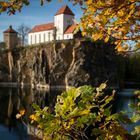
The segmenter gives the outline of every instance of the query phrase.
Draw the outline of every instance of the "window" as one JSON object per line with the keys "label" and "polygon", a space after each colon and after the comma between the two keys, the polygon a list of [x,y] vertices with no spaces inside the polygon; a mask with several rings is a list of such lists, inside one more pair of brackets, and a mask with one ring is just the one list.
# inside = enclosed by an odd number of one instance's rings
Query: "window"
{"label": "window", "polygon": [[69,38],[69,35],[67,35],[67,38]]}
{"label": "window", "polygon": [[39,34],[39,43],[41,43],[41,34]]}
{"label": "window", "polygon": [[32,44],[32,34],[30,37],[30,44]]}
{"label": "window", "polygon": [[45,41],[45,37],[46,37],[44,32],[44,43]]}
{"label": "window", "polygon": [[35,37],[35,44],[37,40],[36,39],[36,34]]}
{"label": "window", "polygon": [[48,34],[48,41],[50,41],[50,31]]}

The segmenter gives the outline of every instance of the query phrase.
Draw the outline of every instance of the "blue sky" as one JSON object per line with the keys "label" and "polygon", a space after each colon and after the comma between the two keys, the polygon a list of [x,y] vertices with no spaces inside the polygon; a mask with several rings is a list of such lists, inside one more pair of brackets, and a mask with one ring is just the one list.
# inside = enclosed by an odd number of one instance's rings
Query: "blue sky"
{"label": "blue sky", "polygon": [[48,3],[47,2],[44,6],[40,6],[39,0],[30,0],[31,2],[29,6],[24,6],[21,12],[16,12],[16,14],[14,15],[9,16],[6,12],[1,14],[0,17],[0,42],[3,41],[3,31],[4,31],[10,26],[8,25],[12,25],[15,30],[23,23],[29,27],[31,28],[36,25],[41,24],[47,23],[49,22],[53,22],[53,17],[54,15],[60,7],[67,4],[71,9],[75,15],[75,18],[78,22],[82,15],[82,11],[79,5],[73,6],[73,4],[67,0],[62,0],[62,2],[57,2],[61,0],[52,0],[52,2]]}

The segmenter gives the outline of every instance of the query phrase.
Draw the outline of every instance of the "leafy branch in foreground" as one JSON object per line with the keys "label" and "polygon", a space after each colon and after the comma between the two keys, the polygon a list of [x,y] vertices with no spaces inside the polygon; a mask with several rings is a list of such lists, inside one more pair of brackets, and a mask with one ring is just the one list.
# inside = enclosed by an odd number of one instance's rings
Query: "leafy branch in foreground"
{"label": "leafy branch in foreground", "polygon": [[129,136],[128,132],[120,125],[120,121],[123,123],[132,123],[132,120],[130,119],[122,112],[114,114],[111,113],[111,108],[112,102],[114,98],[115,93],[114,91],[109,95],[104,93],[103,91],[106,86],[106,84],[102,84],[97,88],[93,88],[89,86],[84,86],[77,88],[73,88],[63,93],[57,97],[57,101],[54,110],[55,108],[54,113],[50,113],[50,111],[48,107],[46,107],[42,109],[34,103],[33,107],[35,108],[35,113],[30,116],[31,122],[35,124],[42,131],[44,135],[44,139],[63,140],[71,139],[78,140],[94,139],[99,140],[126,140]]}
{"label": "leafy branch in foreground", "polygon": [[[133,113],[133,115],[131,119],[134,123],[140,121],[140,91],[138,90],[133,93],[137,96],[138,101],[137,104],[131,104],[130,105],[129,104],[130,108],[134,109],[132,111],[136,113]],[[138,135],[140,139],[140,126],[136,126],[134,131],[131,133],[134,135]]]}

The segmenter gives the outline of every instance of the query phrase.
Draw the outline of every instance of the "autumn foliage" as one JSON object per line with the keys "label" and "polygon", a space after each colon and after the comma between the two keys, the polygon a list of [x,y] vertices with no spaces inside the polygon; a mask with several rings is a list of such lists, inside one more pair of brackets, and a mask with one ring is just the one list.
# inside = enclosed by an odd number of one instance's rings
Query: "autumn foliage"
{"label": "autumn foliage", "polygon": [[140,0],[70,0],[77,3],[80,3],[84,11],[84,13],[81,19],[80,27],[82,27],[83,31],[83,35],[87,35],[91,36],[94,40],[103,39],[104,39],[106,43],[110,38],[114,40],[118,51],[125,51],[129,49],[130,49],[130,47],[135,45],[137,49],[138,48],[140,47],[140,21],[139,23],[140,17]]}
{"label": "autumn foliage", "polygon": [[[80,5],[84,12],[80,22],[79,27],[82,28],[83,33],[81,33],[85,36],[91,37],[94,40],[103,39],[106,43],[109,39],[113,40],[116,45],[116,49],[119,51],[127,51],[132,47],[138,49],[140,48],[140,0],[68,0],[76,4],[80,4]],[[14,0],[4,1],[4,0],[0,2],[0,13],[6,11],[10,14],[14,14],[17,10],[20,11],[23,6],[28,5],[30,4],[30,0]],[[45,2],[49,2],[53,0],[40,0],[41,5],[45,4],[43,3]],[[57,0],[60,1],[62,0]]]}

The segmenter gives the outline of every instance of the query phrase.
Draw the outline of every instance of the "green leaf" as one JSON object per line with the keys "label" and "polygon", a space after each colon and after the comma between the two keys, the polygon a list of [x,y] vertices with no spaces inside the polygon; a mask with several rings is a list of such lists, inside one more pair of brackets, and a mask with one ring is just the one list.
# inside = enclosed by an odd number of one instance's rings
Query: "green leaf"
{"label": "green leaf", "polygon": [[133,123],[129,117],[125,114],[124,115],[120,114],[119,114],[118,118],[122,123],[127,124],[132,124]]}
{"label": "green leaf", "polygon": [[107,84],[106,86],[106,83],[102,83],[97,89],[96,87],[97,92],[101,92],[102,90],[106,88]]}
{"label": "green leaf", "polygon": [[102,130],[98,128],[94,128],[92,131],[92,134],[96,136],[102,134],[104,132]]}
{"label": "green leaf", "polygon": [[136,126],[135,129],[136,133],[139,134],[140,134],[140,126]]}
{"label": "green leaf", "polygon": [[32,105],[35,110],[37,111],[41,111],[40,107],[36,104],[34,102],[33,105]]}
{"label": "green leaf", "polygon": [[116,139],[119,140],[123,140],[123,138],[119,135],[117,135]]}
{"label": "green leaf", "polygon": [[104,110],[104,115],[106,116],[110,116],[111,114],[111,108],[112,106],[109,107]]}
{"label": "green leaf", "polygon": [[140,119],[140,115],[138,114],[136,114],[134,113],[131,119],[131,121],[135,123],[139,121]]}

